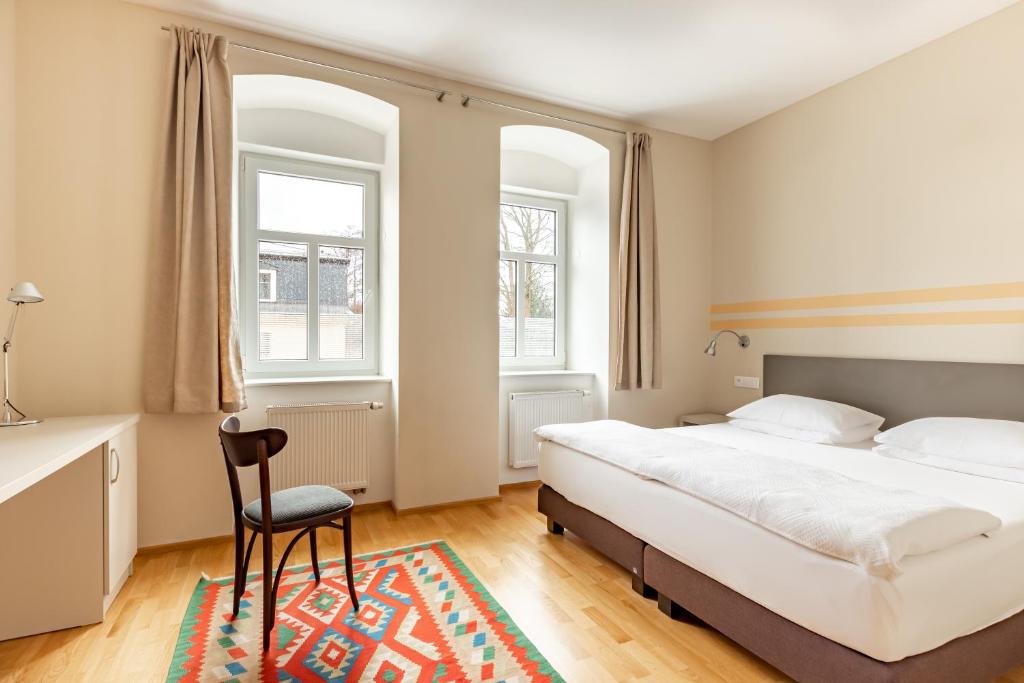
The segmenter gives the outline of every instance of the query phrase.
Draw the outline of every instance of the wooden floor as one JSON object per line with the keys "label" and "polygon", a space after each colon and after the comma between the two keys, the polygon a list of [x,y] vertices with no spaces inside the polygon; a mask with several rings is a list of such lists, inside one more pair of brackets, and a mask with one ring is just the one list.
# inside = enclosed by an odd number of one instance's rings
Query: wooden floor
{"label": "wooden floor", "polygon": [[[784,681],[788,679],[707,628],[671,621],[657,610],[655,601],[645,600],[631,590],[629,575],[567,532],[566,537],[547,535],[543,519],[536,511],[536,492],[532,488],[507,491],[499,501],[400,516],[379,508],[354,516],[354,552],[362,553],[444,538],[480,579],[567,681],[694,681],[724,683],[755,681]],[[189,548],[142,555],[136,559],[135,571],[102,624],[0,643],[0,681],[164,681],[188,597],[202,572],[212,577],[232,574],[232,543],[213,541]],[[340,534],[321,534],[321,559],[341,556]],[[295,563],[308,562],[308,545],[301,542],[295,553]],[[1024,683],[1023,667],[1000,681]],[[279,537],[277,551],[279,555],[287,538]]]}

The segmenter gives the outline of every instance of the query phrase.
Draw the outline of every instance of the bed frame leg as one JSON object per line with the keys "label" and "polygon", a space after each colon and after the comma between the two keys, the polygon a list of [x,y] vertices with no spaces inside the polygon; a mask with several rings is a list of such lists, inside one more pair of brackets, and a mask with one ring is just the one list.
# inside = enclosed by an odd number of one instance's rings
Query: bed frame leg
{"label": "bed frame leg", "polygon": [[659,612],[660,611],[671,619],[697,626],[707,626],[706,622],[676,603],[667,596],[659,593],[657,599]]}
{"label": "bed frame leg", "polygon": [[659,593],[657,597],[658,609],[664,614],[673,620],[680,619],[683,617],[684,610],[667,596]]}
{"label": "bed frame leg", "polygon": [[645,598],[654,598],[657,594],[653,588],[645,583],[642,578],[635,574],[632,574],[632,590]]}
{"label": "bed frame leg", "polygon": [[549,533],[557,535],[564,535],[564,527],[558,523],[551,517],[547,517],[547,529]]}

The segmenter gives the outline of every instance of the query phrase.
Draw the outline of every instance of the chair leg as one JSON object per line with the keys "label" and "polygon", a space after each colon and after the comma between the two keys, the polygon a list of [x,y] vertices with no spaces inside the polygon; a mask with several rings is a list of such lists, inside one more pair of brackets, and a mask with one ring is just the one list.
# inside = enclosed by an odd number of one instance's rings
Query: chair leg
{"label": "chair leg", "polygon": [[246,583],[246,579],[248,574],[248,570],[252,553],[258,534],[254,531],[251,535],[246,551],[242,567],[242,582],[243,594]]}
{"label": "chair leg", "polygon": [[234,617],[237,617],[240,610],[240,604],[241,596],[244,591],[243,556],[244,529],[236,518],[235,523],[235,566],[233,598],[233,608],[232,613]]}
{"label": "chair leg", "polygon": [[320,583],[320,572],[318,562],[317,543],[316,530],[314,527],[309,534],[311,556],[313,571],[316,583]]}
{"label": "chair leg", "polygon": [[274,576],[272,564],[273,557],[272,534],[263,533],[263,651],[269,650],[271,632],[275,624],[276,614],[275,610],[274,581]]}
{"label": "chair leg", "polygon": [[[236,570],[233,605],[233,616],[237,617],[240,609],[240,602],[245,592],[247,581],[247,577],[250,560],[257,534],[254,531],[251,535],[245,551],[244,558],[239,566],[239,555],[241,547],[239,537],[236,537]],[[244,539],[244,529],[240,535],[241,539]]]}
{"label": "chair leg", "polygon": [[312,526],[305,529],[298,534],[294,536],[288,544],[279,562],[271,593],[274,597],[276,607],[276,597],[283,574],[287,564],[288,557],[295,546],[301,539],[305,535],[312,531]]}
{"label": "chair leg", "polygon": [[353,604],[353,610],[358,612],[359,604],[356,592],[353,569],[351,527],[351,516],[346,516],[343,529],[343,537],[345,560],[345,568],[348,588]]}

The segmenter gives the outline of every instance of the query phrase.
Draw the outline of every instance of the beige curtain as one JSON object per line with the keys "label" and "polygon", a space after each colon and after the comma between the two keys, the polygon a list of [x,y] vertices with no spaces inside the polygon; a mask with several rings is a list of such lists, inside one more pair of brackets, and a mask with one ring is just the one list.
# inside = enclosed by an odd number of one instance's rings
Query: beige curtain
{"label": "beige curtain", "polygon": [[627,137],[619,247],[619,302],[616,389],[625,390],[661,387],[660,324],[658,258],[650,135],[629,133]]}
{"label": "beige curtain", "polygon": [[227,63],[228,41],[223,37],[172,26],[166,124],[162,138],[163,156],[159,173],[157,212],[152,239],[144,395],[146,411],[162,413],[192,413],[235,412],[245,408],[233,276],[233,234],[231,221],[232,181],[232,108],[231,79]]}

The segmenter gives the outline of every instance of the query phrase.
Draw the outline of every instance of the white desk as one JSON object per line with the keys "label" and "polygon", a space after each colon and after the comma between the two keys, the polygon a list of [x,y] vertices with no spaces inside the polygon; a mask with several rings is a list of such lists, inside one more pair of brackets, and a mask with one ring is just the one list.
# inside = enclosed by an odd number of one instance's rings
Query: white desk
{"label": "white desk", "polygon": [[37,425],[0,428],[0,546],[4,559],[0,564],[0,640],[102,621],[104,614],[129,575],[137,547],[137,415],[50,418]]}

